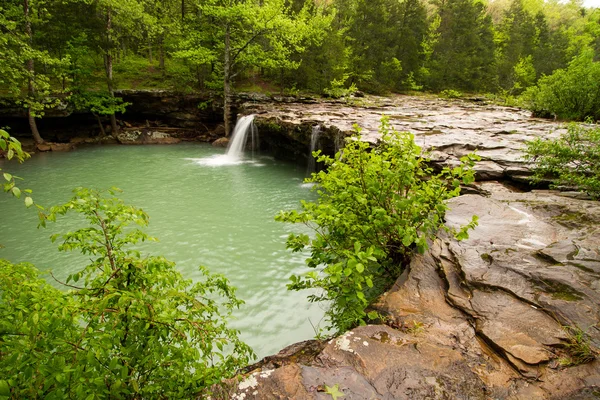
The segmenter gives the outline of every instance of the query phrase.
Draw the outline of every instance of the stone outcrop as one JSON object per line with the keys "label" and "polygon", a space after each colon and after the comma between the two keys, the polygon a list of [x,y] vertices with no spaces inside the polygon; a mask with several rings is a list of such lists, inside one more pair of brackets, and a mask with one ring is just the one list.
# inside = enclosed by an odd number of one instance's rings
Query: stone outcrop
{"label": "stone outcrop", "polygon": [[171,144],[180,143],[180,139],[160,130],[128,128],[130,129],[122,129],[116,137],[119,143],[124,144]]}
{"label": "stone outcrop", "polygon": [[[454,226],[466,223],[474,212],[480,216],[479,225],[466,241],[458,242],[446,235],[433,242],[425,254],[416,256],[395,285],[372,307],[387,317],[384,324],[359,327],[322,344],[322,350],[314,343],[311,352],[306,352],[306,345],[263,360],[232,388],[228,396],[235,399],[331,399],[325,391],[337,385],[344,399],[589,399],[600,394],[600,361],[581,358],[589,345],[589,356],[594,356],[600,344],[600,219],[600,203],[584,200],[574,200],[553,191],[516,192],[498,183],[484,183],[478,186],[480,194],[468,194],[451,200],[451,209],[447,216],[447,225]],[[585,341],[577,341],[580,330],[586,333]],[[309,355],[299,359],[296,355],[303,352]]]}
{"label": "stone outcrop", "polygon": [[[261,103],[249,102],[242,105],[244,114],[257,114],[256,121],[262,140],[271,141],[271,146],[298,159],[302,157],[289,149],[303,149],[308,147],[312,126],[319,125],[322,131],[320,146],[324,151],[333,154],[339,147],[343,137],[352,133],[355,124],[360,128],[364,140],[376,143],[380,136],[378,130],[382,116],[387,116],[392,127],[399,131],[407,131],[414,134],[416,143],[425,149],[431,150],[431,158],[436,164],[451,165],[459,162],[459,158],[474,151],[483,159],[476,167],[477,180],[501,180],[508,179],[514,182],[526,182],[530,173],[527,165],[522,158],[522,150],[526,142],[538,137],[555,137],[565,130],[561,124],[544,119],[531,118],[529,111],[476,102],[461,100],[450,100],[420,96],[396,96],[387,98],[369,97],[362,99],[354,99],[353,105],[338,101],[309,103]],[[306,157],[308,150],[301,154]]]}

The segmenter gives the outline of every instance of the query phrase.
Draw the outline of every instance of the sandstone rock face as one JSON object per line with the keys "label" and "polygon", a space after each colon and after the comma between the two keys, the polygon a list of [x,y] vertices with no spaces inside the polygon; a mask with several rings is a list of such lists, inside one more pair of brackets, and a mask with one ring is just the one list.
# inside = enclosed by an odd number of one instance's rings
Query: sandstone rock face
{"label": "sandstone rock face", "polygon": [[255,120],[263,141],[264,133],[273,134],[273,126],[282,127],[281,131],[289,140],[298,142],[295,147],[305,148],[310,141],[311,126],[321,125],[324,139],[321,146],[331,153],[336,151],[344,136],[353,132],[354,123],[361,128],[363,139],[376,143],[380,136],[378,130],[382,116],[387,116],[392,127],[399,131],[407,131],[414,134],[416,143],[426,149],[432,150],[432,158],[437,164],[452,165],[458,163],[461,157],[474,151],[483,159],[476,167],[478,180],[512,179],[517,182],[524,181],[530,173],[522,157],[525,142],[537,137],[554,137],[565,131],[561,124],[538,118],[531,118],[528,111],[476,102],[430,98],[423,96],[397,96],[389,98],[369,97],[355,100],[356,104],[350,105],[342,102],[294,103],[245,103],[242,107],[244,114],[258,114]]}
{"label": "sandstone rock face", "polygon": [[[331,399],[325,390],[337,384],[345,399],[592,399],[600,393],[600,361],[567,367],[571,356],[569,327],[577,327],[587,333],[592,352],[600,347],[600,219],[600,203],[569,198],[554,191],[515,192],[497,183],[482,183],[478,189],[489,196],[470,194],[453,199],[447,218],[447,225],[456,226],[467,222],[475,211],[480,217],[479,225],[465,241],[459,242],[446,235],[433,242],[428,252],[414,256],[410,265],[390,291],[381,296],[374,308],[388,317],[385,324],[360,327],[322,344],[322,350],[314,341],[312,354],[303,347],[284,351],[278,356],[268,357],[249,371],[242,382],[235,384],[228,396],[235,399]],[[304,358],[295,357],[302,352]]]}

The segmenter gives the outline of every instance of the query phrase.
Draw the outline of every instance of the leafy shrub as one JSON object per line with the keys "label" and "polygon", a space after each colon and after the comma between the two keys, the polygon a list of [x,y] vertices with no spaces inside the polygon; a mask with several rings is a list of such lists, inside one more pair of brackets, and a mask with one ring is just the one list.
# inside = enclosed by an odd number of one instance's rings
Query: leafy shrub
{"label": "leafy shrub", "polygon": [[463,93],[459,91],[451,89],[446,89],[440,92],[440,96],[444,98],[453,99],[459,98],[463,96]]}
{"label": "leafy shrub", "polygon": [[[434,238],[440,228],[444,228],[443,219],[447,206],[444,201],[459,194],[461,182],[470,183],[475,179],[471,167],[476,156],[464,157],[461,165],[454,168],[445,168],[435,175],[411,135],[390,130],[387,120],[383,118],[380,130],[382,137],[381,143],[370,151],[368,143],[361,141],[358,135],[348,139],[342,154],[338,153],[335,158],[322,155],[317,159],[326,165],[328,169],[314,174],[308,181],[314,182],[319,197],[317,202],[302,202],[300,211],[283,211],[275,218],[280,221],[305,224],[314,231],[313,239],[305,234],[291,234],[286,246],[296,253],[308,248],[312,254],[307,260],[308,266],[315,269],[304,276],[292,276],[288,289],[319,289],[308,297],[310,301],[322,301],[328,304],[327,316],[332,327],[341,332],[376,315],[366,315],[365,308],[397,278],[413,252],[424,252],[428,246],[428,240]],[[459,239],[467,237],[467,229],[475,227],[477,218],[473,217],[472,221],[455,233]]]}
{"label": "leafy shrub", "polygon": [[35,269],[27,264],[12,265],[6,261],[0,261],[0,387],[9,387],[11,397],[32,399],[95,398],[192,398],[232,375],[253,356],[251,349],[237,338],[238,331],[227,328],[226,319],[242,302],[235,297],[235,290],[224,277],[210,274],[201,267],[202,280],[196,283],[183,279],[173,263],[161,257],[142,256],[130,246],[151,238],[134,225],[147,226],[148,215],[114,197],[104,198],[102,192],[86,189],[77,189],[72,200],[48,211],[41,224],[73,211],[83,216],[89,225],[81,229],[61,235],[53,235],[51,240],[59,240],[61,251],[77,250],[90,257],[90,264],[67,278],[64,284],[72,290],[65,292],[55,289],[39,278]]}
{"label": "leafy shrub", "polygon": [[535,163],[533,180],[537,182],[546,179],[551,179],[554,186],[565,186],[578,188],[586,192],[595,198],[600,198],[600,127],[587,127],[573,123],[568,126],[567,132],[557,139],[537,139],[528,143],[526,151],[526,159]]}
{"label": "leafy shrub", "polygon": [[355,84],[353,82],[347,89],[345,83],[349,76],[345,76],[341,79],[333,79],[330,83],[330,87],[323,90],[325,96],[337,99],[348,96],[354,93],[358,90]]}
{"label": "leafy shrub", "polygon": [[[8,132],[0,128],[0,155],[5,156],[7,160],[9,160],[16,158],[20,163],[30,157],[29,153],[22,150],[21,143],[16,139],[10,136]],[[15,197],[20,198],[23,191],[26,193],[24,200],[27,207],[33,206],[33,200],[29,195],[31,194],[31,190],[27,189],[21,190],[16,184],[16,179],[21,179],[5,171],[2,174],[3,181],[2,186],[4,192],[12,194]],[[0,172],[3,170],[0,167]]]}
{"label": "leafy shrub", "polygon": [[523,95],[524,104],[535,113],[539,115],[545,115],[550,114],[562,119],[583,121],[588,118],[596,120],[600,119],[600,92],[597,87],[600,80],[600,62],[593,62],[593,51],[584,51],[582,54],[572,60],[567,69],[558,69],[551,75],[540,78],[537,85],[528,89]]}

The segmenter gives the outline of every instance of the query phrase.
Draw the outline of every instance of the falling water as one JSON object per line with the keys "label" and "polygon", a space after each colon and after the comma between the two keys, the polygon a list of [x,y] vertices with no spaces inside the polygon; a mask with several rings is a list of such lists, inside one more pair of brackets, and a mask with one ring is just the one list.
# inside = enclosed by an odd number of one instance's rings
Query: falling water
{"label": "falling water", "polygon": [[254,150],[254,144],[256,132],[256,129],[253,123],[255,115],[247,115],[249,116],[244,116],[238,119],[233,132],[231,140],[227,149],[226,156],[231,159],[239,160],[242,156],[244,150],[248,139],[248,132],[251,132],[252,146]]}
{"label": "falling water", "polygon": [[258,138],[256,128],[253,122],[255,115],[248,115],[239,118],[236,124],[230,141],[227,149],[226,154],[202,158],[200,159],[193,159],[199,164],[209,166],[237,165],[243,163],[252,162],[243,159],[243,155],[248,139],[248,135],[251,139],[252,153],[252,159],[254,159],[254,151],[257,145]]}
{"label": "falling water", "polygon": [[320,125],[316,125],[312,127],[311,139],[310,144],[310,150],[308,158],[307,175],[309,175],[316,171],[316,161],[314,155],[313,157],[313,153],[317,148],[318,142],[321,131]]}

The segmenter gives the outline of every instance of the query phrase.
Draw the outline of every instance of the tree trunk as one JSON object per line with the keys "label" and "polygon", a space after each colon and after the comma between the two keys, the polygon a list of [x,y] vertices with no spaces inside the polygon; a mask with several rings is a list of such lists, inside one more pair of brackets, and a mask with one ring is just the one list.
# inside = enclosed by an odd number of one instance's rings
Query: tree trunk
{"label": "tree trunk", "polygon": [[99,115],[94,113],[92,114],[96,117],[101,133],[101,137],[105,137],[106,135],[106,133],[103,125]]}
{"label": "tree trunk", "polygon": [[148,37],[148,49],[149,63],[152,64],[153,62],[153,61],[152,42],[150,37]]}
{"label": "tree trunk", "polygon": [[[34,76],[35,69],[34,66],[34,60],[32,59],[27,60],[28,82],[28,96],[32,101],[35,95]],[[44,139],[40,136],[35,119],[35,115],[31,111],[31,105],[28,105],[27,111],[30,128],[34,139],[37,144],[44,143]],[[25,28],[30,46],[32,46],[33,35],[32,34],[31,23],[29,17],[30,9],[28,0],[23,1],[25,24]]]}
{"label": "tree trunk", "polygon": [[165,67],[165,62],[164,43],[164,39],[162,35],[161,35],[159,39],[159,69],[163,71],[164,71]]}
{"label": "tree trunk", "polygon": [[[107,31],[107,46],[105,58],[105,66],[107,81],[107,85],[110,96],[114,97],[113,78],[113,60],[111,52],[112,48],[111,41],[112,19],[111,10],[110,7],[107,11],[107,23],[106,27]],[[110,118],[112,133],[111,131],[112,136],[116,136],[118,134],[119,130],[116,120],[116,116],[111,113]]]}
{"label": "tree trunk", "polygon": [[231,123],[231,68],[230,51],[231,53],[230,44],[230,27],[228,23],[226,25],[225,41],[224,58],[224,121],[225,133],[228,138],[230,133]]}

